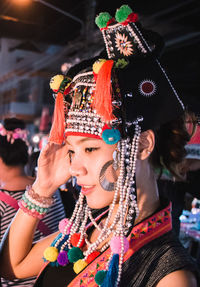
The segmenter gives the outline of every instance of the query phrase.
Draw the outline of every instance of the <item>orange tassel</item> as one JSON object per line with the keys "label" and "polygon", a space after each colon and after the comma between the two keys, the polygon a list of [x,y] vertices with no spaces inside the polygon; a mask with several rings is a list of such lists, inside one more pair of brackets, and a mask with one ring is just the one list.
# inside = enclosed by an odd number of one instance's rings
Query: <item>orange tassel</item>
{"label": "orange tassel", "polygon": [[93,107],[96,109],[97,113],[98,114],[102,117],[104,121],[109,121],[113,119],[112,108],[112,92],[111,77],[111,73],[114,62],[113,60],[107,60],[102,66],[99,71],[97,76],[96,87],[94,97]]}
{"label": "orange tassel", "polygon": [[51,128],[49,137],[49,141],[58,144],[62,144],[64,139],[65,123],[64,125],[65,120],[64,111],[64,107],[63,94],[59,92],[56,97],[55,105],[54,110],[53,119],[53,123]]}

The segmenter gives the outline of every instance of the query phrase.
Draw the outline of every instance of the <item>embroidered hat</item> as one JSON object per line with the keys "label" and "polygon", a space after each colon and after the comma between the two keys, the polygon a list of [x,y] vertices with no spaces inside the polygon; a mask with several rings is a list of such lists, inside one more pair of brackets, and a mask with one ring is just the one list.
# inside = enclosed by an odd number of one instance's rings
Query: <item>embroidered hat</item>
{"label": "embroidered hat", "polygon": [[92,60],[87,62],[88,66],[83,67],[85,68],[72,78],[69,77],[70,71],[67,76],[61,75],[57,75],[51,79],[50,86],[55,93],[56,101],[53,124],[50,134],[49,140],[58,143],[62,143],[64,139],[63,135],[76,134],[94,137],[103,139],[107,144],[114,144],[122,137],[133,136],[134,132],[134,123],[139,121],[142,131],[155,128],[162,124],[178,117],[184,110],[184,106],[164,69],[161,65],[158,59],[163,46],[162,38],[155,32],[144,30],[138,20],[138,15],[132,11],[128,5],[124,5],[116,11],[115,18],[111,17],[108,13],[100,13],[96,18],[96,23],[102,32],[107,54],[107,57]]}

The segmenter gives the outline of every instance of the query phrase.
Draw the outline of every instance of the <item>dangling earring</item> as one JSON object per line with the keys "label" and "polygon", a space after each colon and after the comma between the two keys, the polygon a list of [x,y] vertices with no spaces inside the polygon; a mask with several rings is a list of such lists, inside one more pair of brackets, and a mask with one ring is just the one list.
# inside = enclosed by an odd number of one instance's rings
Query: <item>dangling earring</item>
{"label": "dangling earring", "polygon": [[72,186],[75,187],[76,183],[76,177],[74,176],[73,175],[71,179],[72,183]]}
{"label": "dangling earring", "polygon": [[118,163],[119,163],[118,155],[118,151],[116,149],[113,153],[113,164],[112,165],[114,170],[116,171],[118,169],[119,165]]}
{"label": "dangling earring", "polygon": [[120,156],[120,150],[119,143],[117,147],[114,151],[113,154],[113,169],[116,171],[117,170],[119,166]]}
{"label": "dangling earring", "polygon": [[107,191],[113,191],[115,187],[115,182],[109,182],[106,178],[106,174],[105,176],[106,170],[107,170],[109,166],[113,165],[114,160],[109,160],[111,161],[106,162],[103,166],[100,173],[99,177],[99,181],[102,188]]}

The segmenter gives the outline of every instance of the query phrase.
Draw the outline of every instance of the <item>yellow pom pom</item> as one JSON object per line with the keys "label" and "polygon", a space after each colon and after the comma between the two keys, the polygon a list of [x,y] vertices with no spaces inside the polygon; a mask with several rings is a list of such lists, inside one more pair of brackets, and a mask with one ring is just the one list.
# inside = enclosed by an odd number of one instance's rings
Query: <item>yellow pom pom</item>
{"label": "yellow pom pom", "polygon": [[57,75],[53,77],[52,77],[50,81],[50,87],[53,91],[57,91],[59,88],[61,83],[64,79],[64,76],[62,75]]}
{"label": "yellow pom pom", "polygon": [[99,59],[96,61],[95,62],[93,65],[93,72],[96,74],[98,74],[99,71],[102,66],[106,61],[105,59]]}
{"label": "yellow pom pom", "polygon": [[80,272],[88,265],[87,262],[83,261],[85,260],[80,259],[74,263],[73,269],[76,274],[78,274]]}
{"label": "yellow pom pom", "polygon": [[45,249],[44,254],[44,258],[49,261],[52,262],[56,261],[58,256],[58,251],[56,247],[49,247]]}

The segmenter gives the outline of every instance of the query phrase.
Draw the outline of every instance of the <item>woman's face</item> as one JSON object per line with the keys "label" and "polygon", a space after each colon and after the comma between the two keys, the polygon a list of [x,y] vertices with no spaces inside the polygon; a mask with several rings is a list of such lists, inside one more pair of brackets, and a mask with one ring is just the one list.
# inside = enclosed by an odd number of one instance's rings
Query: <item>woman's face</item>
{"label": "woman's face", "polygon": [[[68,136],[66,142],[67,146],[69,150],[70,164],[70,171],[71,175],[77,177],[77,184],[81,187],[81,191],[86,197],[89,208],[99,209],[107,206],[111,204],[114,196],[114,191],[108,192],[102,188],[99,181],[99,177],[101,170],[105,163],[113,159],[113,153],[117,145],[110,145],[106,144],[103,140],[86,137],[78,136]],[[111,182],[115,180],[112,177],[112,171],[108,179]],[[112,169],[112,167],[109,168]]]}

